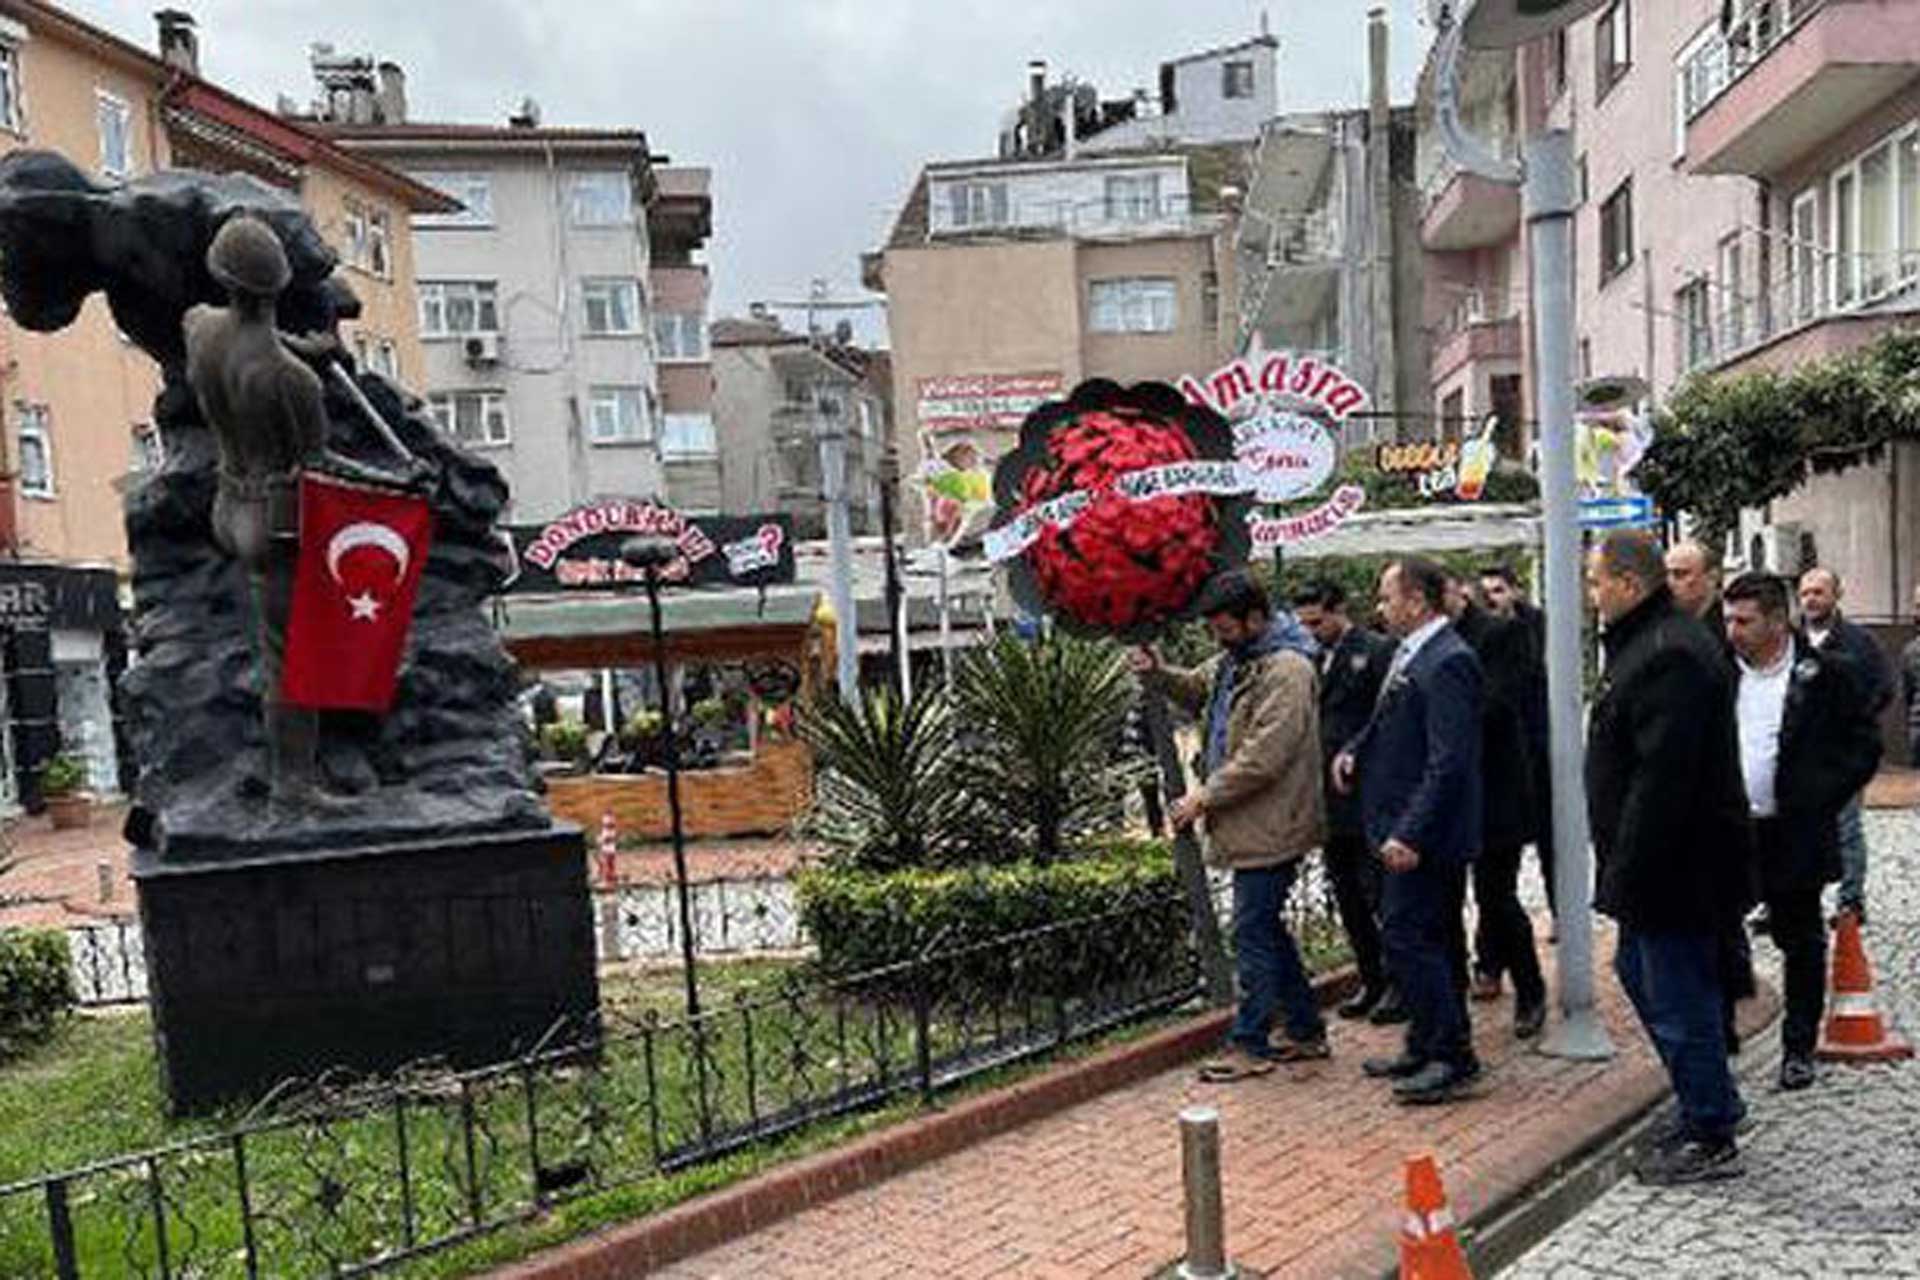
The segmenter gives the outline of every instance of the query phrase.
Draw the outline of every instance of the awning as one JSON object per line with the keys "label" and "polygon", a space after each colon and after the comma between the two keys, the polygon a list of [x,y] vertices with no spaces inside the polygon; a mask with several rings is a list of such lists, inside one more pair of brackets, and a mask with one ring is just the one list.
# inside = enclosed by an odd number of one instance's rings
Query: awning
{"label": "awning", "polygon": [[1539,511],[1530,504],[1450,504],[1423,508],[1402,508],[1358,513],[1328,533],[1310,541],[1285,547],[1286,559],[1310,559],[1334,556],[1381,554],[1421,554],[1538,546],[1542,538]]}

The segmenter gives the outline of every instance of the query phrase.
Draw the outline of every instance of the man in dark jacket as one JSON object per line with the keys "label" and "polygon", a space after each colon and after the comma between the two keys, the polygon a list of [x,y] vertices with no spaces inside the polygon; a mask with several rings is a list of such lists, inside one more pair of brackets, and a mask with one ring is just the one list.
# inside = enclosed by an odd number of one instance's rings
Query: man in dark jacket
{"label": "man in dark jacket", "polygon": [[1544,611],[1527,599],[1516,570],[1506,561],[1495,561],[1480,569],[1480,602],[1495,617],[1512,618],[1524,624],[1531,640],[1531,651],[1524,673],[1510,678],[1523,697],[1520,708],[1532,776],[1534,808],[1533,835],[1536,857],[1550,912],[1557,916],[1553,839],[1550,734],[1546,662],[1546,621]]}
{"label": "man in dark jacket", "polygon": [[1873,777],[1882,748],[1861,687],[1843,668],[1847,660],[1836,651],[1816,649],[1791,630],[1787,582],[1769,574],[1747,574],[1729,583],[1724,596],[1728,639],[1739,660],[1737,715],[1745,792],[1754,821],[1760,889],[1768,908],[1772,938],[1783,954],[1786,1007],[1782,1025],[1783,1057],[1778,1081],[1783,1089],[1805,1089],[1815,1081],[1813,1057],[1824,1001],[1826,934],[1819,904],[1823,886],[1841,875],[1837,813]]}
{"label": "man in dark jacket", "polygon": [[[1850,672],[1861,687],[1868,711],[1877,720],[1891,702],[1894,691],[1891,671],[1885,657],[1872,635],[1843,615],[1840,605],[1845,586],[1834,571],[1817,566],[1803,574],[1798,585],[1804,634],[1812,648],[1845,654]],[[1864,925],[1866,916],[1865,887],[1868,853],[1863,823],[1864,795],[1857,792],[1840,811],[1837,824],[1842,872],[1837,900],[1838,910],[1853,913]]]}
{"label": "man in dark jacket", "polygon": [[1646,1158],[1636,1171],[1644,1182],[1670,1184],[1736,1176],[1743,1171],[1733,1133],[1744,1111],[1725,1054],[1717,934],[1751,904],[1750,834],[1739,760],[1730,672],[1717,641],[1673,604],[1658,543],[1640,530],[1609,533],[1588,560],[1589,595],[1603,622],[1606,668],[1591,714],[1585,780],[1596,863],[1595,908],[1619,921],[1615,971],[1658,1051],[1680,1103],[1681,1129]]}
{"label": "man in dark jacket", "polygon": [[[1323,765],[1330,766],[1342,747],[1361,732],[1373,712],[1394,652],[1394,642],[1351,622],[1345,589],[1330,580],[1314,580],[1294,594],[1295,616],[1319,644],[1319,704]],[[1380,866],[1364,836],[1357,794],[1341,794],[1329,785],[1326,796],[1328,833],[1323,858],[1343,927],[1348,936],[1362,983],[1360,992],[1337,1009],[1341,1017],[1354,1019],[1399,1002],[1390,999],[1377,918],[1380,899]]]}
{"label": "man in dark jacket", "polygon": [[1481,721],[1483,796],[1482,845],[1472,867],[1472,885],[1478,913],[1471,994],[1475,1000],[1499,999],[1502,974],[1511,973],[1516,995],[1514,1034],[1524,1040],[1538,1035],[1545,1021],[1546,992],[1529,917],[1517,898],[1521,851],[1536,832],[1539,813],[1524,714],[1532,689],[1529,682],[1536,663],[1532,631],[1524,621],[1483,610],[1457,579],[1448,594],[1448,612],[1460,636],[1474,650],[1485,678]]}
{"label": "man in dark jacket", "polygon": [[1395,1097],[1407,1103],[1440,1103],[1458,1096],[1479,1074],[1455,952],[1468,865],[1481,847],[1480,670],[1472,651],[1451,627],[1444,611],[1446,572],[1433,562],[1411,558],[1388,565],[1377,593],[1388,626],[1402,641],[1368,725],[1333,763],[1336,788],[1349,791],[1358,782],[1363,826],[1386,871],[1382,891],[1383,937],[1388,964],[1410,1017],[1405,1047],[1399,1058],[1371,1060],[1363,1068],[1371,1077],[1395,1079]]}

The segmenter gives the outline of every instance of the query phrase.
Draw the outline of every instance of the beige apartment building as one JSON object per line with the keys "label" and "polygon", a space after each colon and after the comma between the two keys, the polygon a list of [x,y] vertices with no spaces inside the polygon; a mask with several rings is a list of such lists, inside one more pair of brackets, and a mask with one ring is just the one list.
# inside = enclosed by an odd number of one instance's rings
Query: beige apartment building
{"label": "beige apartment building", "polygon": [[[1221,209],[1220,190],[1247,149],[1236,146],[1032,159],[1003,159],[929,164],[914,186],[884,248],[866,258],[865,283],[887,294],[902,476],[915,477],[929,459],[988,465],[1012,448],[1025,413],[1088,378],[1175,380],[1215,369],[1233,349],[1236,325],[1232,218]],[[920,485],[903,484],[904,527],[922,533],[929,509]]]}

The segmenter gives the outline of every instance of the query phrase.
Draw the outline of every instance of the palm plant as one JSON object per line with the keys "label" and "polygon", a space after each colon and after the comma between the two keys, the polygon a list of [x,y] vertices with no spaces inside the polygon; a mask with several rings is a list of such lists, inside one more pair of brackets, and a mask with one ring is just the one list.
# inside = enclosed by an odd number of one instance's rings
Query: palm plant
{"label": "palm plant", "polygon": [[813,751],[817,772],[817,797],[808,826],[845,862],[861,870],[884,871],[941,865],[952,849],[964,802],[957,785],[953,720],[942,698],[925,695],[904,703],[890,687],[869,691],[849,703],[827,693],[806,706],[797,720],[796,731]]}
{"label": "palm plant", "polygon": [[1143,762],[1126,759],[1122,745],[1135,686],[1120,651],[1111,644],[1054,633],[1031,643],[1007,633],[969,655],[956,671],[952,698],[964,734],[957,768],[971,804],[969,838],[981,860],[1000,861],[1027,856],[1046,863],[1062,858],[1075,837],[1117,824],[1127,792],[1138,781]]}

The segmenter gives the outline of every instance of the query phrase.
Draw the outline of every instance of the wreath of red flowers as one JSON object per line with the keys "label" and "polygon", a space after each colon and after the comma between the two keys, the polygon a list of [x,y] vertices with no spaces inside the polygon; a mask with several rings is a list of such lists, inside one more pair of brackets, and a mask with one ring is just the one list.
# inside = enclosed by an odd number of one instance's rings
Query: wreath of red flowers
{"label": "wreath of red flowers", "polygon": [[1073,632],[1144,639],[1187,614],[1204,581],[1221,570],[1244,563],[1247,557],[1246,498],[1191,493],[1135,500],[1115,489],[1120,476],[1142,469],[1195,460],[1233,460],[1234,446],[1229,424],[1212,409],[1192,404],[1168,384],[1142,383],[1126,388],[1104,379],[1078,385],[1066,400],[1044,404],[1023,421],[1020,448],[1002,458],[995,471],[996,528],[1043,504],[1076,492],[1090,499],[1068,525],[1044,524],[1032,544],[1008,562],[1014,598],[1028,612],[1049,614]]}

